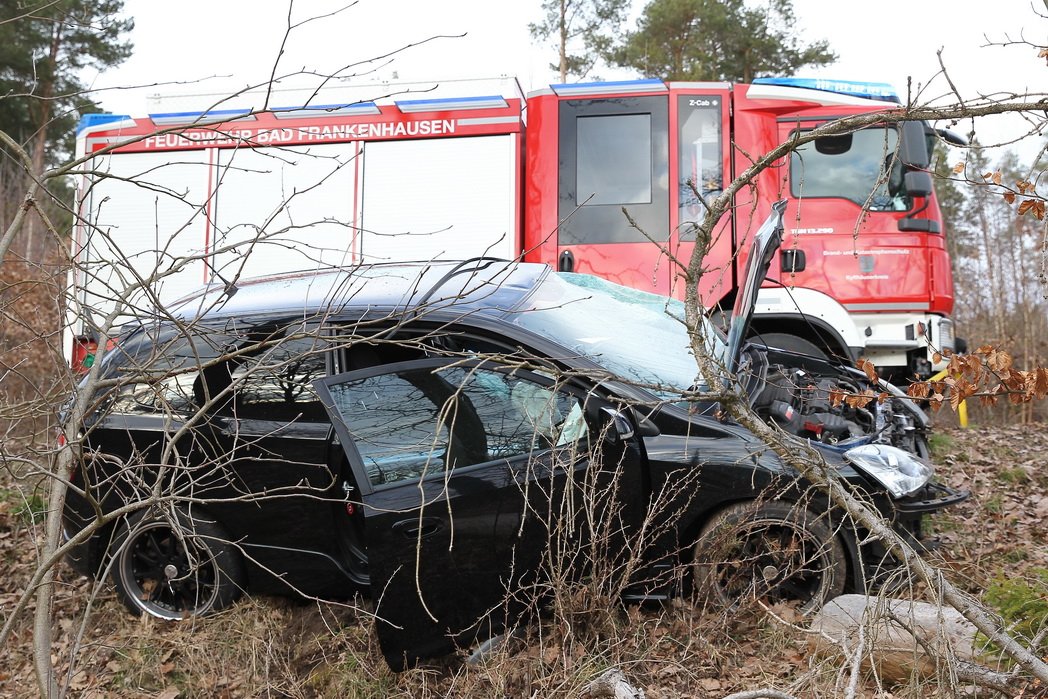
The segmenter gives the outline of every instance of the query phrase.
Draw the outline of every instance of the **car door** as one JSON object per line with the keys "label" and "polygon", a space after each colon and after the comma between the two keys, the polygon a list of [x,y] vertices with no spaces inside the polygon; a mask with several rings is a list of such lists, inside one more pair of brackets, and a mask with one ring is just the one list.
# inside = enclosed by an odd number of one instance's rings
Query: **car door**
{"label": "car door", "polygon": [[280,576],[262,576],[268,589],[299,590],[312,594],[344,584],[346,579],[336,564],[340,549],[326,532],[332,519],[329,511],[317,506],[318,500],[338,494],[328,463],[330,420],[312,388],[312,380],[327,374],[326,355],[329,349],[324,339],[300,322],[284,327],[282,323],[260,324],[239,335],[227,358],[202,369],[193,389],[199,405],[208,405],[206,418],[198,431],[210,444],[217,467],[212,477],[217,494],[209,507],[262,570],[280,571]]}
{"label": "car door", "polygon": [[[391,667],[399,670],[419,659],[447,653],[456,645],[495,635],[515,623],[525,606],[515,593],[532,580],[547,544],[544,527],[526,526],[527,514],[560,509],[568,475],[586,471],[594,460],[590,437],[599,427],[601,413],[609,421],[614,411],[597,411],[585,392],[560,386],[547,376],[486,361],[430,359],[394,364],[346,373],[314,382],[351,467],[363,512],[370,583],[380,644]],[[638,454],[621,438],[601,448],[602,461],[639,474]]]}

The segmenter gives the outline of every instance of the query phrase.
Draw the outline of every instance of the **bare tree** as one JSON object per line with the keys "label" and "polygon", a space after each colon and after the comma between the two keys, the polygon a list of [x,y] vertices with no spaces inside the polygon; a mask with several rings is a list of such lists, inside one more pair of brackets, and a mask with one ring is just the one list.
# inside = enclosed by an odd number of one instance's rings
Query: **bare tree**
{"label": "bare tree", "polygon": [[[311,376],[302,359],[323,354],[321,345],[297,354],[284,351],[292,342],[319,340],[309,325],[252,335],[231,346],[222,331],[212,331],[206,345],[181,344],[200,328],[171,311],[156,290],[181,271],[204,261],[205,255],[160,247],[150,265],[142,265],[116,250],[104,275],[110,291],[93,306],[76,310],[93,316],[99,344],[95,361],[83,379],[63,373],[54,384],[70,391],[77,380],[80,387],[62,411],[60,444],[35,454],[3,452],[5,463],[26,467],[46,484],[48,495],[38,563],[4,621],[0,645],[9,643],[21,617],[35,601],[33,641],[37,679],[42,695],[61,696],[65,690],[52,662],[56,564],[75,546],[103,528],[145,526],[165,520],[175,528],[186,509],[209,501],[207,477],[236,478],[227,467],[241,449],[257,447],[264,435],[240,435],[218,452],[208,445],[211,416],[233,404],[233,395],[249,387],[275,389],[293,407]],[[649,505],[654,515],[640,536],[622,545],[615,515],[602,508],[620,485],[614,464],[608,480],[578,483],[584,510],[541,512],[551,544],[543,553],[544,577],[534,585],[539,592],[529,603],[551,591],[555,613],[575,630],[569,617],[582,608],[593,627],[611,626],[615,602],[625,592],[646,546],[666,533],[682,491],[660,491]],[[697,283],[703,271],[703,246],[697,245],[692,259],[675,261],[688,283],[687,322],[692,332],[692,349],[707,386],[718,387],[704,398],[718,400],[726,414],[745,426],[873,536],[879,537],[931,592],[932,597],[957,609],[1000,647],[1030,676],[1048,684],[1048,669],[1041,658],[1016,641],[977,602],[964,594],[839,482],[814,451],[801,449],[754,416],[733,382],[722,390],[724,371],[710,356],[700,329],[704,321]],[[90,439],[90,415],[115,396],[148,402],[169,420],[172,435],[155,450],[131,450],[116,470],[125,498],[118,507],[98,512],[74,538],[63,542],[62,517],[69,488],[99,506],[97,489],[111,484],[79,482],[75,473],[111,456],[83,452]],[[977,100],[933,108],[916,104],[827,123],[763,154],[717,197],[709,199],[697,238],[709,240],[738,192],[797,147],[822,136],[850,133],[865,126],[911,120],[951,120],[1012,111],[1042,119],[1045,100],[1026,97],[1007,100]],[[282,246],[317,261],[324,254],[295,238],[302,228],[331,221],[284,221],[280,217],[303,191],[288,192],[256,226],[207,253],[209,259],[226,254],[229,266],[219,268],[224,289],[205,299],[216,306],[234,296],[246,260],[261,246]],[[150,309],[177,329],[173,336],[137,360],[130,375],[112,376],[102,369],[119,321]],[[1032,258],[1044,251],[1043,209],[1043,200],[1034,188],[1019,187],[1012,200],[1000,199],[1026,214],[1013,259],[994,257],[1028,279],[1037,267]],[[93,166],[83,157],[42,173],[24,193],[17,213],[0,240],[0,264],[27,219],[34,216],[55,240],[65,240],[37,203],[46,183]],[[342,342],[429,352],[440,344],[427,337],[398,335],[405,317],[380,326],[343,328]],[[291,484],[265,492],[245,491],[242,499],[253,503],[295,495],[323,500],[332,482]],[[183,194],[142,174],[126,183],[187,207],[190,216],[202,215],[207,201],[187,201]],[[552,371],[537,358],[494,348],[485,355],[530,369]],[[34,171],[32,160],[13,140],[0,135],[28,173]],[[93,220],[81,220],[102,241],[108,233]],[[586,549],[573,548],[576,531],[588,530]],[[467,363],[475,352],[447,350],[447,355]],[[1028,285],[1017,285],[1024,307],[1032,307]],[[6,404],[4,418],[14,423],[23,415]],[[199,529],[202,552],[216,536]],[[178,354],[182,363],[164,363],[163,352]],[[427,397],[448,387],[416,387]],[[196,380],[213,368],[221,381]],[[92,172],[99,183],[113,179],[109,172]],[[987,184],[976,181],[988,198],[998,196]],[[1036,375],[1025,396],[1038,396]],[[201,463],[190,453],[199,448],[208,454]],[[569,384],[571,376],[557,376],[557,387]],[[579,569],[590,572],[581,586],[577,583]],[[103,276],[98,269],[79,269],[79,273]],[[463,390],[453,384],[442,400]],[[292,150],[273,157],[298,157]],[[348,164],[332,163],[332,173]],[[1026,358],[1041,356],[1029,347]],[[543,436],[536,425],[533,439]],[[998,266],[993,278],[1002,279]]]}

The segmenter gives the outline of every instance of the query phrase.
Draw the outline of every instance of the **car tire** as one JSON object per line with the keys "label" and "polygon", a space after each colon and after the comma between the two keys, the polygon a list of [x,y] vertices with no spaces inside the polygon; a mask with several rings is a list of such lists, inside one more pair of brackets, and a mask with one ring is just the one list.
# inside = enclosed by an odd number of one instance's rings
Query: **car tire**
{"label": "car tire", "polygon": [[247,581],[241,554],[229,541],[229,537],[217,522],[177,509],[173,512],[152,510],[137,513],[121,524],[113,543],[114,556],[111,576],[121,601],[136,615],[145,614],[167,620],[178,620],[212,613],[228,607],[239,598]]}
{"label": "car tire", "polygon": [[734,609],[749,601],[760,600],[766,603],[797,602],[799,611],[804,614],[813,612],[844,591],[847,569],[843,546],[823,520],[800,504],[777,501],[759,502],[751,501],[732,505],[713,516],[703,528],[694,547],[693,572],[696,589],[702,599],[719,608]]}

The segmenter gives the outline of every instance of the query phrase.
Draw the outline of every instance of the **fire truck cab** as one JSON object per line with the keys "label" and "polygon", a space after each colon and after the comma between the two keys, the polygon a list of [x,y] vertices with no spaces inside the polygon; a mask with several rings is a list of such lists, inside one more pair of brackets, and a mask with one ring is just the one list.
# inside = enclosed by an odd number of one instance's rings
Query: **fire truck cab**
{"label": "fire truck cab", "polygon": [[[525,258],[547,262],[563,270],[591,273],[632,287],[683,298],[685,270],[696,248],[697,227],[707,202],[767,151],[805,131],[840,117],[892,108],[897,100],[890,86],[862,83],[768,79],[749,85],[721,83],[664,83],[658,80],[558,85],[529,95],[525,200]],[[756,177],[752,186],[742,188],[705,247],[698,284],[701,299],[709,309],[731,308],[749,237],[779,198],[788,200],[784,245],[759,297],[752,333],[779,347],[855,359],[861,354],[898,377],[929,374],[934,351],[953,347],[953,285],[941,217],[929,173],[929,130],[922,122],[877,125],[807,143]]]}

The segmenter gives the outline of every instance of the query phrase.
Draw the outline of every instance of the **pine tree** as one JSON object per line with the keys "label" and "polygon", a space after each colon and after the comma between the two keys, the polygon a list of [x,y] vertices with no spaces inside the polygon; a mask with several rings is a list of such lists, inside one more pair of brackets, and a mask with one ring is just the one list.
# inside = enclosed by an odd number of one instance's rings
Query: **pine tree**
{"label": "pine tree", "polygon": [[[542,6],[544,15],[541,22],[529,24],[529,28],[533,37],[540,40],[546,40],[553,36],[557,38],[558,62],[549,66],[558,72],[562,83],[566,83],[569,76],[585,78],[596,62],[609,51],[615,34],[622,23],[629,6],[628,0],[544,0]],[[580,49],[582,53],[571,53]]]}
{"label": "pine tree", "polygon": [[72,152],[75,125],[82,113],[100,110],[89,96],[80,76],[82,69],[89,67],[101,69],[117,65],[130,55],[133,46],[123,36],[133,28],[133,19],[118,17],[124,8],[122,0],[3,0],[0,4],[0,128],[30,152],[35,173],[67,158]]}
{"label": "pine tree", "polygon": [[609,60],[622,66],[634,68],[646,76],[668,80],[749,82],[760,76],[791,74],[801,67],[826,65],[837,59],[824,39],[805,46],[797,39],[794,26],[796,22],[791,0],[771,0],[761,8],[749,7],[741,0],[651,0],[644,9],[635,31],[627,33],[624,39],[608,56]]}

